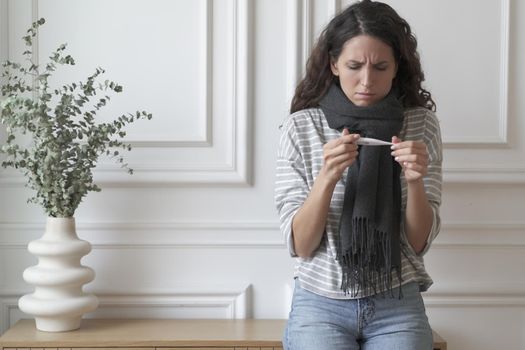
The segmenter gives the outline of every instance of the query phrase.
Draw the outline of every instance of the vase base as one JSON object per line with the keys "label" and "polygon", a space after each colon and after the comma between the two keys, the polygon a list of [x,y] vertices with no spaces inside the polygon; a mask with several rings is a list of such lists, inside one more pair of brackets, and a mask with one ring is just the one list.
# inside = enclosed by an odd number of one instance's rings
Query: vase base
{"label": "vase base", "polygon": [[61,332],[72,331],[80,328],[81,317],[66,318],[60,317],[61,318],[53,317],[35,317],[36,327],[38,330],[48,332]]}

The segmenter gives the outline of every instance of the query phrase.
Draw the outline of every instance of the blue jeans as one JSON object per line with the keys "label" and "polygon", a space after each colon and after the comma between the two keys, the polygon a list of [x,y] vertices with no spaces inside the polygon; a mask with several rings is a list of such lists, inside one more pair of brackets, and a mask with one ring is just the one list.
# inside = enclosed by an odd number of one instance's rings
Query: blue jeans
{"label": "blue jeans", "polygon": [[402,286],[403,298],[399,299],[399,291],[394,289],[393,298],[389,294],[348,300],[331,299],[308,291],[300,287],[300,283],[296,280],[291,311],[283,339],[283,345],[286,350],[352,350],[356,349],[369,350],[432,350],[432,334],[417,283],[413,282]]}

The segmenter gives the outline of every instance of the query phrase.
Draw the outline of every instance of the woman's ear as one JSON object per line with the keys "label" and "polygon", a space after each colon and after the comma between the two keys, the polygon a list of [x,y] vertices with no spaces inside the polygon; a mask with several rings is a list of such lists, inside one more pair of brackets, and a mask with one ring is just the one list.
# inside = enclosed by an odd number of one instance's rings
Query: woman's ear
{"label": "woman's ear", "polygon": [[336,64],[336,62],[334,62],[331,58],[330,61],[330,67],[332,72],[334,76],[339,76],[339,73],[338,68]]}

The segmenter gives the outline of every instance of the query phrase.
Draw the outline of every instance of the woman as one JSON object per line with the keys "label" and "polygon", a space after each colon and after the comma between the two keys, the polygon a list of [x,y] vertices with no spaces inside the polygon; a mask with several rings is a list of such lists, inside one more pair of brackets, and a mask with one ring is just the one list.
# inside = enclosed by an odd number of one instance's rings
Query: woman
{"label": "woman", "polygon": [[[388,349],[419,350],[432,348],[432,335],[420,293],[428,289],[432,282],[425,270],[422,257],[439,231],[440,221],[442,147],[439,127],[431,94],[420,86],[424,78],[417,51],[417,43],[408,23],[386,4],[364,0],[352,5],[332,20],[321,34],[307,64],[305,76],[296,89],[291,108],[291,115],[283,123],[277,162],[276,199],[282,229],[292,256],[297,258],[293,303],[283,342],[286,349],[331,349]],[[391,146],[366,144],[368,138],[390,142]]]}

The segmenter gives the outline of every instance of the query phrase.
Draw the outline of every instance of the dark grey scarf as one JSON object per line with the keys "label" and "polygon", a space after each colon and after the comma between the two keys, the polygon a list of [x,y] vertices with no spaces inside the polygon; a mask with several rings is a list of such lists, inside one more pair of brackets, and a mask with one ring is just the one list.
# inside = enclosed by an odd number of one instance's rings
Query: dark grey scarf
{"label": "dark grey scarf", "polygon": [[[348,168],[343,206],[339,229],[339,241],[337,258],[344,272],[341,287],[347,294],[350,290],[354,298],[361,289],[366,294],[376,294],[384,290],[392,291],[392,271],[396,270],[399,283],[401,279],[400,232],[401,199],[400,166],[392,157],[390,148],[386,146],[360,146],[358,159]],[[384,99],[374,105],[363,107],[354,105],[346,96],[339,86],[334,83],[319,103],[331,128],[341,131],[346,128],[352,133],[358,133],[362,136],[390,141],[392,136],[399,134],[403,121],[403,108],[393,89]]]}

